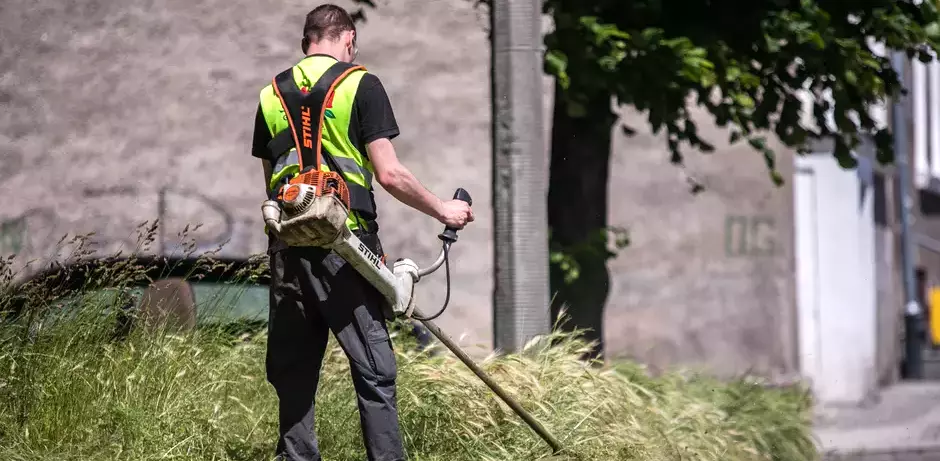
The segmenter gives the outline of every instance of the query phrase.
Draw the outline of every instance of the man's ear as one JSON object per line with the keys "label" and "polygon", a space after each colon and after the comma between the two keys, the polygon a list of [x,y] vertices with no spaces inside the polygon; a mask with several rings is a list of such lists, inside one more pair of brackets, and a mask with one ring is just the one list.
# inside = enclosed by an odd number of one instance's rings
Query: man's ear
{"label": "man's ear", "polygon": [[306,56],[309,46],[309,41],[307,37],[305,36],[302,40],[302,51]]}

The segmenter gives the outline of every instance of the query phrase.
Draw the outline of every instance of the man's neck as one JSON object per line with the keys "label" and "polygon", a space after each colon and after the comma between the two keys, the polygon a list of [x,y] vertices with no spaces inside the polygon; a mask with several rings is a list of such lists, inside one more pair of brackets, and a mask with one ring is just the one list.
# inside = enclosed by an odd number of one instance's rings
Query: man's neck
{"label": "man's neck", "polygon": [[307,51],[306,56],[320,55],[329,56],[337,60],[341,50],[337,50],[335,46],[320,46],[314,45],[309,47]]}
{"label": "man's neck", "polygon": [[329,57],[338,60],[335,56],[325,53],[321,53],[313,52],[305,55],[305,59],[306,58],[318,56],[325,57]]}

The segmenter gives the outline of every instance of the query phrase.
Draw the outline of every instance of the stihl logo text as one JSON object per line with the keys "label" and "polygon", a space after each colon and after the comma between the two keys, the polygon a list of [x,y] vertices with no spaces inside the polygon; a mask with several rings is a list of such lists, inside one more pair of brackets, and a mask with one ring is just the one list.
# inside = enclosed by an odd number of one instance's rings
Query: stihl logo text
{"label": "stihl logo text", "polygon": [[305,106],[301,106],[302,122],[302,127],[303,143],[304,147],[309,148],[313,148],[312,135],[312,128],[311,121],[310,108]]}
{"label": "stihl logo text", "polygon": [[377,268],[380,268],[380,260],[377,255],[376,255],[370,250],[360,241],[358,248],[361,253],[366,256],[369,261]]}

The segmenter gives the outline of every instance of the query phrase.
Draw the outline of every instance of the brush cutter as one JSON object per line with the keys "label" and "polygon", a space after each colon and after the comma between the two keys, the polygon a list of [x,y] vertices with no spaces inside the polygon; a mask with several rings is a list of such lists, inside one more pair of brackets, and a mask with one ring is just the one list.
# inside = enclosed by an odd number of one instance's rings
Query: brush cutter
{"label": "brush cutter", "polygon": [[[457,239],[457,229],[447,227],[438,237],[443,242],[441,251],[435,262],[423,269],[410,259],[398,259],[390,270],[379,256],[374,253],[347,228],[346,223],[348,215],[348,193],[340,176],[334,173],[315,171],[302,175],[282,189],[278,200],[266,200],[262,206],[262,213],[267,227],[291,246],[316,246],[333,250],[350,264],[384,296],[388,303],[386,311],[392,317],[414,318],[420,321],[480,379],[543,439],[550,445],[556,455],[563,449],[559,441],[489,376],[432,321],[446,310],[450,295],[449,248]],[[433,316],[425,317],[416,306],[413,286],[424,277],[439,269],[442,264],[446,267],[447,293],[443,308]],[[470,195],[463,189],[457,189],[454,198],[472,203]]]}

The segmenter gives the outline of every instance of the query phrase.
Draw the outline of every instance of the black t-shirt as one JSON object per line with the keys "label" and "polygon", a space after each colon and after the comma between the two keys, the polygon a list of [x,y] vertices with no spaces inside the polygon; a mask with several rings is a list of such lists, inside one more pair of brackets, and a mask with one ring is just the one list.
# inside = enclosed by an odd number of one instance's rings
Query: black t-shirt
{"label": "black t-shirt", "polygon": [[[359,84],[352,111],[349,132],[349,138],[362,155],[368,156],[365,145],[377,139],[386,138],[392,139],[399,135],[399,130],[390,101],[384,87],[378,77],[370,73],[366,73],[362,78]],[[256,116],[252,150],[252,156],[264,159],[268,158],[267,143],[272,139],[259,102]]]}

